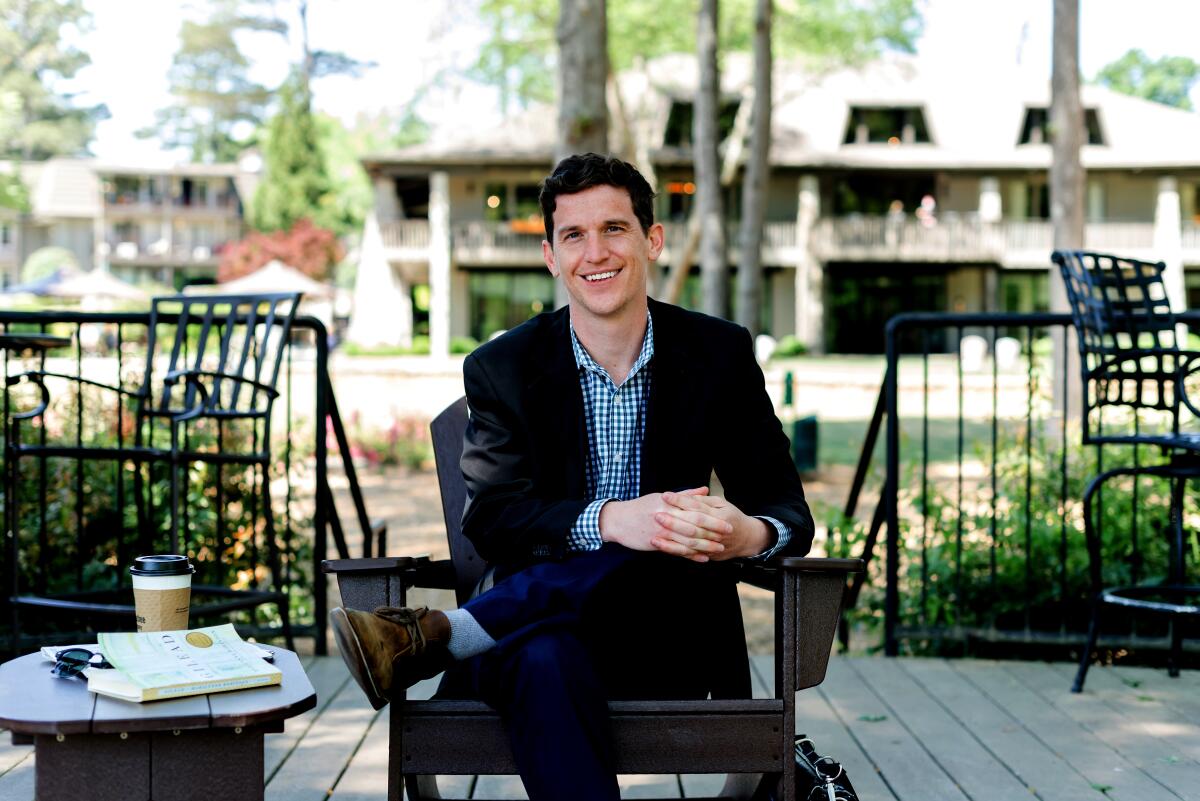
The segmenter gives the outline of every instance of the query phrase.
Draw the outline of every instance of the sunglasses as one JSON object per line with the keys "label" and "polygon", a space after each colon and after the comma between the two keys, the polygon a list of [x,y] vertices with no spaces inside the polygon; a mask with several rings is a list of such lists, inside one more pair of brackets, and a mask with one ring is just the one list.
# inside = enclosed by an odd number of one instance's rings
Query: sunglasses
{"label": "sunglasses", "polygon": [[55,654],[56,662],[51,672],[54,676],[62,678],[71,678],[77,676],[85,669],[91,667],[105,669],[114,667],[99,653],[95,653],[83,648],[71,648],[59,651]]}

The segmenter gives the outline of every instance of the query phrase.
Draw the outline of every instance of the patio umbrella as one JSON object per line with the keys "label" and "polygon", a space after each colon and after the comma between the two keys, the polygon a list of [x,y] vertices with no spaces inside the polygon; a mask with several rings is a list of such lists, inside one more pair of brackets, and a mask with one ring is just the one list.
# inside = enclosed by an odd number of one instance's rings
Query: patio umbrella
{"label": "patio umbrella", "polygon": [[149,296],[145,291],[116,277],[105,269],[95,269],[87,272],[76,272],[61,274],[58,280],[45,285],[38,294],[55,297],[85,300],[107,299],[133,301],[147,300]]}
{"label": "patio umbrella", "polygon": [[185,292],[210,292],[215,291],[225,294],[247,294],[281,292],[301,292],[310,299],[331,298],[335,293],[334,288],[314,280],[296,269],[278,260],[273,260],[258,270],[242,277],[214,286],[198,286],[188,287]]}

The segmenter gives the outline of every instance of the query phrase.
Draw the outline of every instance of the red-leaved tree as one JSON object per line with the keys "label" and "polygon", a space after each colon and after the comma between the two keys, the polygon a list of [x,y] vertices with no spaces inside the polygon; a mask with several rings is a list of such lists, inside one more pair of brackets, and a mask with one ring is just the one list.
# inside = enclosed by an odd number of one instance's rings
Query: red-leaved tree
{"label": "red-leaved tree", "polygon": [[344,256],[344,251],[334,232],[315,226],[307,218],[294,223],[291,229],[267,233],[251,232],[241,240],[227,245],[221,252],[217,278],[219,282],[229,281],[254,272],[273,260],[278,260],[302,272],[315,280],[325,280],[331,273],[332,269]]}

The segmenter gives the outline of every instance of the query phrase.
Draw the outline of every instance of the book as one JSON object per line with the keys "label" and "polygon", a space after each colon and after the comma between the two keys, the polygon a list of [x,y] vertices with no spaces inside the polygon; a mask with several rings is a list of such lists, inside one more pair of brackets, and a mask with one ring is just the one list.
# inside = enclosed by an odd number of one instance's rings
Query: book
{"label": "book", "polygon": [[130,701],[141,702],[273,685],[282,682],[282,671],[264,661],[262,649],[241,639],[231,623],[218,626],[189,630],[130,633],[102,633],[98,635],[99,650],[115,668],[89,668],[85,671],[89,692]]}

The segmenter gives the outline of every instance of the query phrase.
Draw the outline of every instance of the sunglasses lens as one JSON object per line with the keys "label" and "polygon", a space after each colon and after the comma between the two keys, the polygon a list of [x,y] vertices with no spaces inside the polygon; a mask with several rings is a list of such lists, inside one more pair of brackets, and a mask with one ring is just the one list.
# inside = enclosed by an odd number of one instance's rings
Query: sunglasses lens
{"label": "sunglasses lens", "polygon": [[67,649],[56,654],[57,661],[52,671],[54,675],[65,678],[78,675],[81,671],[89,665],[89,661],[92,657],[92,653],[84,649]]}

